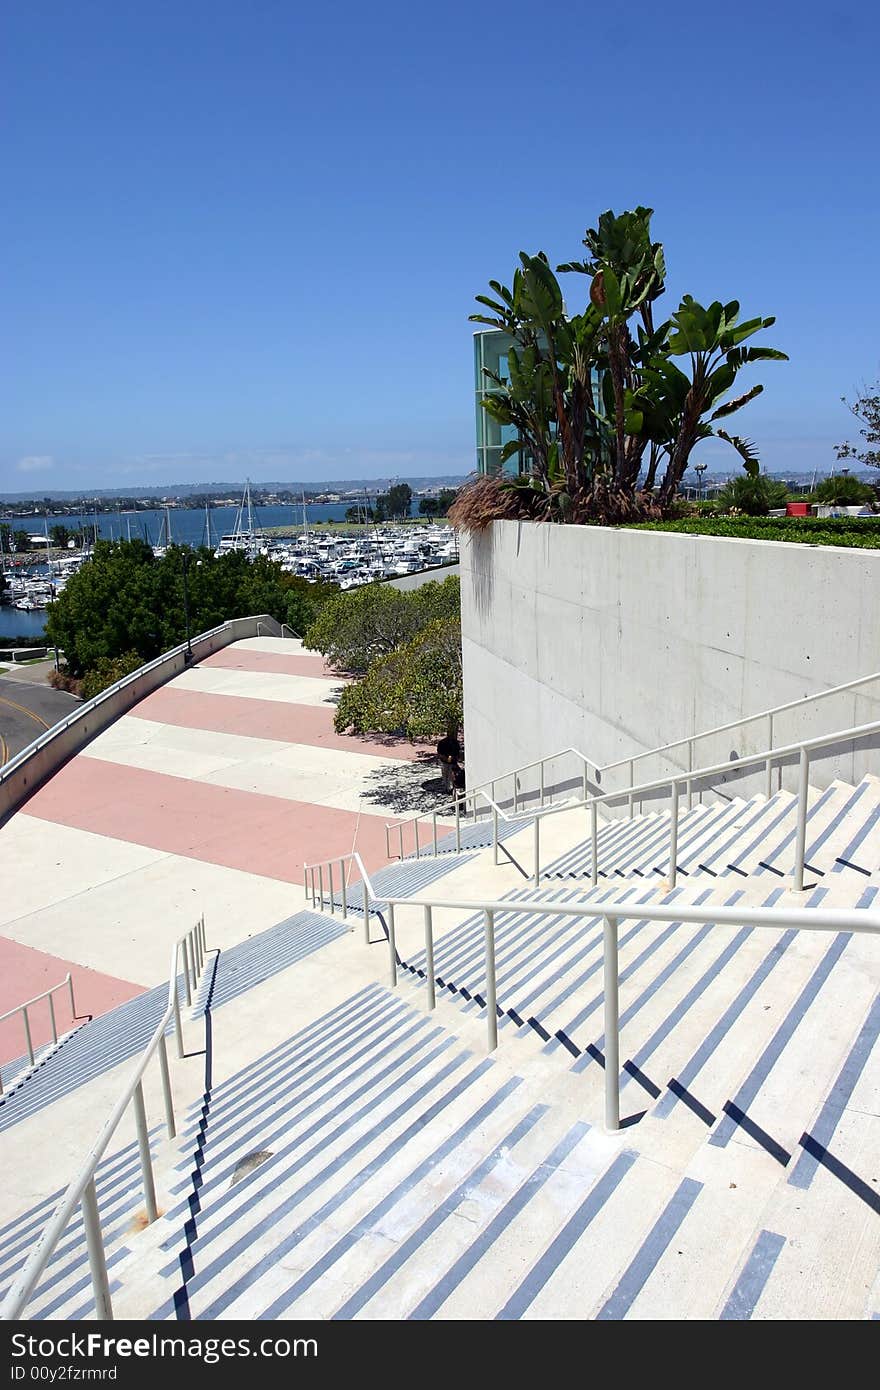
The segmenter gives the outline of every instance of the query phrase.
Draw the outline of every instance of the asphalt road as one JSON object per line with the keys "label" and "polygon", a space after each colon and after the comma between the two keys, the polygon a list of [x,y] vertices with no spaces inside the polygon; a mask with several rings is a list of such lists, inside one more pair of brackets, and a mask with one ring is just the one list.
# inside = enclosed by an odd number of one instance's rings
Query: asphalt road
{"label": "asphalt road", "polygon": [[51,689],[46,682],[0,676],[0,766],[29,744],[43,732],[64,717],[80,702],[68,693]]}

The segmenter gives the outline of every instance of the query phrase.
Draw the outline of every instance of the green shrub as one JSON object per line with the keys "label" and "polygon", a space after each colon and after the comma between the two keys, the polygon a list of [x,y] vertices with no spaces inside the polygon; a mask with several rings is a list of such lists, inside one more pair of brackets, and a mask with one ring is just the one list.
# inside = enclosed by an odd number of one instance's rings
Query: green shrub
{"label": "green shrub", "polygon": [[877,495],[873,487],[850,475],[840,474],[826,478],[815,488],[810,500],[821,504],[854,505],[862,505],[876,501]]}
{"label": "green shrub", "polygon": [[770,518],[722,517],[715,519],[684,519],[675,521],[643,523],[634,528],[733,538],[770,540],[805,544],[880,549],[880,519],[834,518],[786,517]]}
{"label": "green shrub", "polygon": [[768,478],[766,474],[759,473],[754,475],[740,475],[735,478],[718,494],[717,503],[719,510],[726,511],[735,510],[751,517],[766,516],[771,509],[779,508],[785,505],[788,495],[785,484]]}
{"label": "green shrub", "polygon": [[104,690],[139,668],[143,663],[138,653],[130,652],[121,656],[112,658],[105,657],[98,660],[95,666],[86,673],[79,684],[79,692],[85,701],[93,699]]}

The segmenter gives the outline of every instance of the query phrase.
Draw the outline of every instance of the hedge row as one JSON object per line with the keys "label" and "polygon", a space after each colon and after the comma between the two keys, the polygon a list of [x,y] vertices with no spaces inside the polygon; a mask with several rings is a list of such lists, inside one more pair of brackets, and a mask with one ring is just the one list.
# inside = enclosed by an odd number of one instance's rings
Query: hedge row
{"label": "hedge row", "polygon": [[714,519],[692,518],[668,521],[637,523],[632,529],[644,529],[733,538],[770,540],[805,544],[880,549],[880,516],[876,520],[853,518],[800,518],[792,517],[768,518],[731,517]]}

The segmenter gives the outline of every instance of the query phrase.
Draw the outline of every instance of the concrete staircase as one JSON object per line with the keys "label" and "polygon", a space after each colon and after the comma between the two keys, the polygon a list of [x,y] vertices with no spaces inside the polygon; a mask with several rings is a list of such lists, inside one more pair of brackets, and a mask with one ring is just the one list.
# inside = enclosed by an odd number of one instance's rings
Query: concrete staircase
{"label": "concrete staircase", "polygon": [[[467,850],[393,863],[374,878],[377,896],[411,894],[415,907],[398,911],[399,989],[387,988],[388,946],[374,917],[370,948],[357,922],[357,891],[348,893],[352,921],[308,911],[222,955],[198,1005],[206,1020],[205,1082],[174,1145],[155,1137],[162,1217],[140,1232],[136,1157],[130,1144],[106,1159],[99,1182],[117,1317],[189,1318],[862,1318],[880,1315],[880,1243],[878,942],[870,937],[646,921],[638,910],[646,902],[763,905],[788,903],[794,798],[783,794],[696,808],[680,817],[677,887],[665,883],[668,817],[654,812],[602,825],[599,888],[593,889],[583,809],[550,819],[541,911],[517,905],[531,899],[531,825],[508,829],[502,862],[495,867],[483,824],[472,828]],[[856,788],[837,783],[810,798],[807,901],[816,906],[873,906],[880,886],[880,781],[868,777]],[[552,906],[585,898],[632,905],[620,922],[623,1129],[612,1136],[601,1130],[603,1073],[601,915],[572,919]],[[420,901],[502,897],[511,907],[495,917],[500,1046],[487,1056],[481,915],[462,910],[435,910],[437,1010],[426,1013]],[[92,1313],[81,1228],[69,1229],[28,1316],[78,1318]],[[7,1223],[2,1271],[8,1281],[54,1204],[48,1197]],[[18,1126],[22,1146],[41,1116],[35,1108]]]}

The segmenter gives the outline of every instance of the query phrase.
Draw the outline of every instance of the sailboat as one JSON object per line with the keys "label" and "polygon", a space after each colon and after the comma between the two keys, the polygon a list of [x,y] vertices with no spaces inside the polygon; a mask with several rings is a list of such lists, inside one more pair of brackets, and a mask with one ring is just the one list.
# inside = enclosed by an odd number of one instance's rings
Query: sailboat
{"label": "sailboat", "polygon": [[246,479],[244,492],[237,511],[233,533],[222,536],[216,552],[218,555],[232,551],[244,551],[249,558],[253,558],[259,553],[265,550],[265,541],[259,529],[254,527],[250,478]]}

